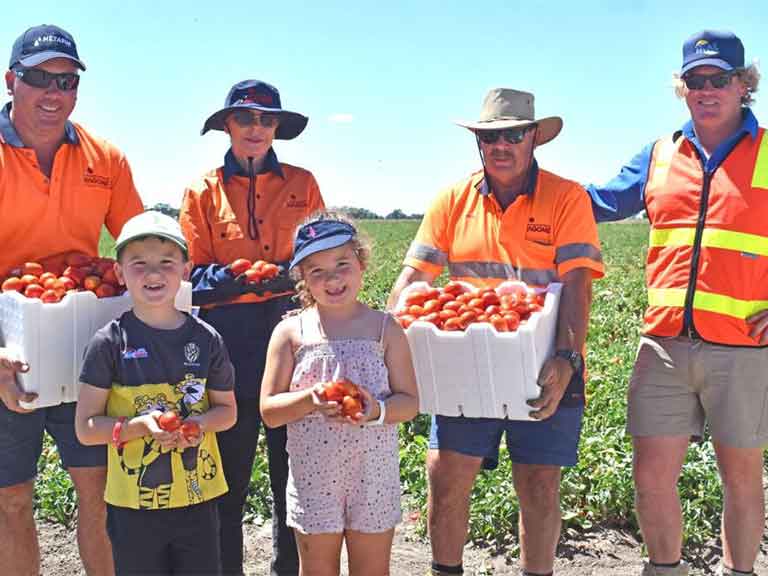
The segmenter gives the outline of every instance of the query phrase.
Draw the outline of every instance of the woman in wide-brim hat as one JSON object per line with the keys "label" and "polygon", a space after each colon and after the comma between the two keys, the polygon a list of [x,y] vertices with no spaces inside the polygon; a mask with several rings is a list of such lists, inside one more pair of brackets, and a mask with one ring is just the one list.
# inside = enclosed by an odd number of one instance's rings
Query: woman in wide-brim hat
{"label": "woman in wide-brim hat", "polygon": [[[268,341],[274,326],[292,305],[293,286],[285,273],[266,285],[254,285],[233,274],[229,264],[240,258],[287,264],[292,255],[294,230],[307,217],[324,206],[315,177],[305,169],[279,162],[272,146],[274,140],[291,140],[306,128],[308,117],[283,109],[279,92],[273,85],[257,80],[246,80],[233,85],[226,98],[225,106],[207,118],[201,131],[220,130],[229,134],[231,146],[225,155],[223,165],[203,175],[200,180],[185,190],[179,220],[189,246],[189,255],[194,265],[192,274],[193,302],[201,307],[200,316],[215,327],[223,337],[236,371],[235,388],[238,406],[238,423],[230,430],[217,435],[229,492],[219,499],[220,535],[223,573],[242,573],[242,514],[254,459],[260,423],[258,400]],[[288,465],[284,428],[266,429],[273,500],[273,574],[297,574],[298,560],[293,533],[285,524],[285,493]]]}

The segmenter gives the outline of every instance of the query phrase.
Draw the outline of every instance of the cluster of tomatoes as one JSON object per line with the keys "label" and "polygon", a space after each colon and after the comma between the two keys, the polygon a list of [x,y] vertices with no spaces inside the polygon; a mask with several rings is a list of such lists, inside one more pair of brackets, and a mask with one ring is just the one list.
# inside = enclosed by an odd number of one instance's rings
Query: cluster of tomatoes
{"label": "cluster of tomatoes", "polygon": [[99,298],[113,297],[124,292],[124,287],[121,287],[114,271],[114,260],[110,258],[92,257],[76,252],[65,257],[65,267],[62,272],[60,266],[48,268],[37,262],[27,262],[12,270],[2,283],[2,292],[16,291],[29,298],[38,299],[45,303],[57,303],[68,293],[79,291],[91,291]]}
{"label": "cluster of tomatoes", "polygon": [[161,414],[157,419],[158,425],[162,430],[170,432],[179,431],[188,441],[198,437],[201,431],[199,424],[195,421],[183,420],[175,411],[169,410]]}
{"label": "cluster of tomatoes", "polygon": [[496,289],[473,289],[461,283],[450,281],[442,288],[429,287],[412,289],[406,294],[403,306],[396,312],[396,316],[402,327],[407,329],[413,322],[418,321],[431,323],[445,331],[463,331],[470,325],[476,323],[488,323],[498,332],[512,332],[529,319],[530,315],[541,310],[544,303],[545,294],[535,292],[520,282],[508,282],[501,285]]}
{"label": "cluster of tomatoes", "polygon": [[337,402],[341,407],[341,412],[343,416],[347,416],[352,418],[356,418],[358,414],[363,412],[363,399],[359,387],[347,379],[340,379],[323,383],[323,388],[320,395],[323,400]]}
{"label": "cluster of tomatoes", "polygon": [[252,263],[249,259],[240,258],[233,261],[230,265],[230,269],[233,276],[237,277],[245,274],[245,278],[248,283],[257,284],[267,280],[271,280],[278,276],[279,272],[279,265],[262,260],[258,260]]}

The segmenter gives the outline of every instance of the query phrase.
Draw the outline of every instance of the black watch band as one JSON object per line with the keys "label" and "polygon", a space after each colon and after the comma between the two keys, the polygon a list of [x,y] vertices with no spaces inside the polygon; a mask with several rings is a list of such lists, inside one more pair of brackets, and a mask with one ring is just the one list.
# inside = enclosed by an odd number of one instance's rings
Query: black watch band
{"label": "black watch band", "polygon": [[555,352],[555,356],[566,359],[569,363],[576,374],[580,373],[583,365],[583,360],[580,352],[574,350],[564,349],[560,349]]}

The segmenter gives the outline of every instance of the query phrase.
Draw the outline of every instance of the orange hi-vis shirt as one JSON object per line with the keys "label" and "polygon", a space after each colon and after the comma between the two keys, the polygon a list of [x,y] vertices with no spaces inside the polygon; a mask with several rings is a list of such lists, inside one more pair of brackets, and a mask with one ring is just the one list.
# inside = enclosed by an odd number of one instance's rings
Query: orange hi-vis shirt
{"label": "orange hi-vis shirt", "polygon": [[[190,258],[195,265],[228,264],[239,258],[285,263],[292,257],[295,229],[311,214],[325,207],[317,183],[312,173],[302,168],[275,161],[279,168],[255,175],[255,211],[258,236],[253,240],[248,233],[248,205],[249,177],[231,174],[225,181],[224,166],[206,173],[201,180],[185,190],[179,217],[182,230],[188,242]],[[271,298],[252,294],[245,294],[225,303],[260,302]],[[270,296],[281,296],[289,292]]]}
{"label": "orange hi-vis shirt", "polygon": [[62,255],[74,251],[97,257],[100,234],[103,224],[115,238],[127,220],[143,211],[143,205],[134,184],[130,168],[123,154],[111,144],[90,134],[81,126],[68,122],[65,129],[65,138],[55,155],[50,179],[40,170],[35,151],[25,146],[9,120],[10,103],[0,111],[0,234],[0,275],[5,275],[13,268],[27,261],[46,261],[51,268],[61,267]]}
{"label": "orange hi-vis shirt", "polygon": [[598,235],[589,197],[580,185],[543,170],[538,170],[534,192],[518,196],[504,211],[489,190],[482,170],[440,193],[427,212],[405,258],[405,265],[437,276],[446,265],[452,279],[469,282],[479,287],[494,287],[507,279],[519,279],[531,285],[542,286],[559,281],[570,269],[583,268],[591,269],[593,278],[603,277],[604,272]]}

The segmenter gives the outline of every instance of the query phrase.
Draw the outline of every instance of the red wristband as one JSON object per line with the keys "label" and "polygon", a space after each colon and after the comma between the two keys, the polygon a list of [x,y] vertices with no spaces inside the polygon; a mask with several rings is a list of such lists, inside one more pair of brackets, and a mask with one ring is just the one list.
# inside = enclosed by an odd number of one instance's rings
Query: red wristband
{"label": "red wristband", "polygon": [[112,434],[112,442],[113,446],[118,449],[122,449],[125,443],[120,441],[120,437],[123,425],[126,419],[125,415],[118,418],[113,427]]}

